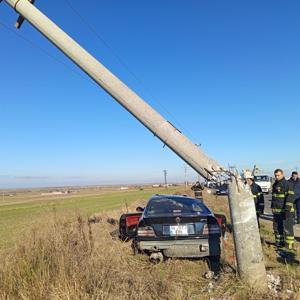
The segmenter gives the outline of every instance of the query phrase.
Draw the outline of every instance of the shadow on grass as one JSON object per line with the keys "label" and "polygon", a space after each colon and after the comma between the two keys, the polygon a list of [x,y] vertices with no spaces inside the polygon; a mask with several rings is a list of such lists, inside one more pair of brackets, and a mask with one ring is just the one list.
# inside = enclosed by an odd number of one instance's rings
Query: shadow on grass
{"label": "shadow on grass", "polygon": [[287,265],[287,264],[291,265],[300,266],[300,262],[297,258],[296,260],[296,254],[292,252],[285,250],[281,250],[277,252],[279,253],[278,254],[277,261],[282,264]]}

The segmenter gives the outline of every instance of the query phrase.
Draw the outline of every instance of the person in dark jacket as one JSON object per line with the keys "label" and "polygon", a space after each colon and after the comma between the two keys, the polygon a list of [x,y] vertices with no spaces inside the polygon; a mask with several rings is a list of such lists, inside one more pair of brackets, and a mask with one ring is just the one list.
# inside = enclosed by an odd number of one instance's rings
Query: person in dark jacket
{"label": "person in dark jacket", "polygon": [[295,195],[296,215],[297,217],[297,224],[300,224],[300,179],[298,173],[299,172],[293,171],[291,177],[289,180],[293,188]]}
{"label": "person in dark jacket", "polygon": [[194,192],[195,198],[202,200],[202,192],[204,188],[203,187],[199,181],[197,181],[191,188],[191,190],[195,191]]}
{"label": "person in dark jacket", "polygon": [[246,179],[247,184],[248,184],[253,195],[254,200],[256,209],[257,218],[258,224],[259,229],[260,227],[259,216],[263,214],[264,212],[264,195],[263,195],[261,187],[257,184],[255,182],[253,178],[253,176],[249,176]]}
{"label": "person in dark jacket", "polygon": [[293,229],[294,221],[294,194],[293,187],[291,183],[285,179],[283,171],[281,169],[277,169],[274,171],[275,181],[272,188],[272,201],[271,206],[273,214],[273,227],[275,236],[276,246],[280,248],[285,246],[287,250],[292,251],[294,243],[294,233]]}

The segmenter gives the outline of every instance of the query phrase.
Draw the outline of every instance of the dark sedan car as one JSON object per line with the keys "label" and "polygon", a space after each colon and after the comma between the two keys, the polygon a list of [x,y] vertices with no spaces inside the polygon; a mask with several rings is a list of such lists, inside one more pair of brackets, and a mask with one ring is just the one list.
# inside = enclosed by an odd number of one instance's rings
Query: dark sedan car
{"label": "dark sedan car", "polygon": [[133,238],[133,247],[136,252],[147,253],[152,261],[162,261],[164,257],[196,258],[205,257],[209,257],[218,260],[220,256],[221,221],[217,219],[215,215],[200,200],[184,196],[170,195],[154,195],[149,201],[142,213],[138,213],[123,215],[120,220],[120,237]]}

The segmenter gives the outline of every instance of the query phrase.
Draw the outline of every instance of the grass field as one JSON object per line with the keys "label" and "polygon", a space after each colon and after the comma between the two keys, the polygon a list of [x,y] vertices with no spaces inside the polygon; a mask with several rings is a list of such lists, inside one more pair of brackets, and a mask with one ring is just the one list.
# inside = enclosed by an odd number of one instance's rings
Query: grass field
{"label": "grass field", "polygon": [[[279,284],[270,285],[271,289],[263,293],[244,284],[237,276],[232,234],[228,234],[228,238],[224,242],[222,263],[223,269],[220,277],[217,281],[202,276],[209,268],[204,260],[182,260],[170,259],[160,265],[151,265],[146,255],[133,255],[130,244],[112,238],[111,233],[118,229],[118,224],[107,223],[108,216],[117,219],[121,213],[126,211],[126,206],[132,212],[137,205],[143,204],[150,195],[157,193],[166,193],[164,189],[145,188],[125,191],[113,190],[84,189],[70,195],[41,197],[41,191],[20,193],[3,200],[0,206],[0,220],[2,251],[0,251],[0,299],[133,299],[173,299],[177,300],[186,299],[234,300],[247,299],[300,299],[300,278],[299,265],[296,261],[288,262],[279,258],[273,246],[267,242],[274,241],[271,221],[261,220],[261,235],[264,241],[262,245],[268,274],[274,278],[279,278]],[[216,212],[226,214],[230,223],[227,197],[218,197],[205,192],[204,197],[205,203]],[[90,215],[99,215],[99,222],[91,225],[87,220]],[[167,190],[168,193],[184,193],[183,187]],[[299,259],[300,250],[298,244],[297,259]]]}
{"label": "grass field", "polygon": [[[137,189],[121,191],[116,189],[86,189],[78,190],[76,194],[72,194],[55,196],[41,196],[42,191],[24,192],[17,193],[11,197],[5,197],[0,200],[0,249],[10,246],[28,231],[34,225],[43,222],[47,222],[48,218],[53,218],[53,215],[60,215],[69,216],[70,219],[75,219],[78,214],[86,216],[97,213],[123,207],[125,210],[126,204],[130,205],[132,202],[149,198],[153,194],[166,192],[166,190],[161,188],[154,189],[149,187],[142,190]],[[169,188],[167,192],[172,193],[177,190],[174,188]]]}

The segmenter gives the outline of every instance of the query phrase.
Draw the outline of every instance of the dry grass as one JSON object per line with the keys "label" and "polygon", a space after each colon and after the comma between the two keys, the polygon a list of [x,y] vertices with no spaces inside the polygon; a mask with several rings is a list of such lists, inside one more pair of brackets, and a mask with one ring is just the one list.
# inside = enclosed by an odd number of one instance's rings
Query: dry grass
{"label": "dry grass", "polygon": [[[54,212],[48,224],[33,230],[29,237],[13,250],[2,254],[0,262],[0,299],[201,299],[274,299],[270,293],[264,295],[258,294],[239,281],[234,273],[224,273],[217,283],[202,277],[203,273],[208,270],[205,260],[171,260],[159,265],[150,265],[147,257],[142,255],[134,256],[131,251],[129,243],[124,243],[112,239],[110,233],[118,227],[106,222],[107,217],[119,217],[120,209],[109,213],[100,214],[101,222],[92,225],[79,216],[74,224],[61,217],[57,218]],[[279,264],[273,256],[274,251],[265,247],[267,254],[267,263],[274,263],[272,269],[284,277],[284,289],[299,290],[299,272],[292,266]],[[216,211],[228,212],[226,202],[223,197],[218,199],[219,203],[206,195],[207,202],[214,201],[214,205],[219,207]],[[226,259],[234,263],[232,242],[229,237],[226,253]]]}

